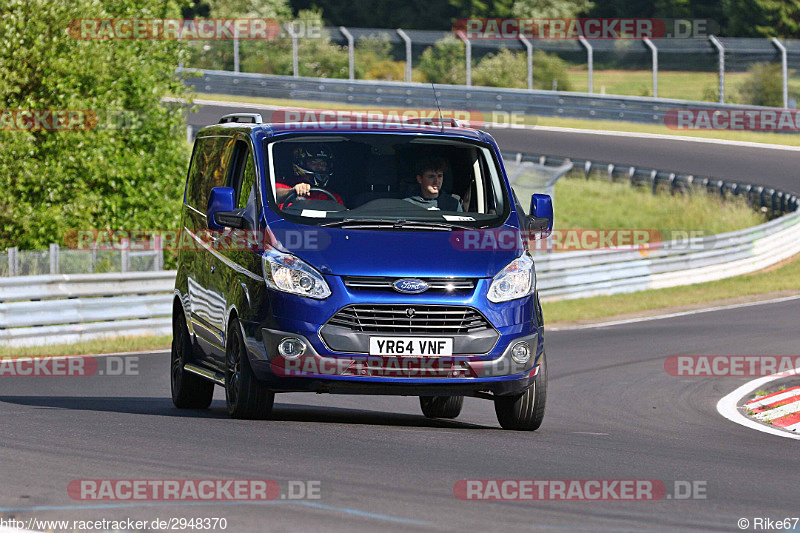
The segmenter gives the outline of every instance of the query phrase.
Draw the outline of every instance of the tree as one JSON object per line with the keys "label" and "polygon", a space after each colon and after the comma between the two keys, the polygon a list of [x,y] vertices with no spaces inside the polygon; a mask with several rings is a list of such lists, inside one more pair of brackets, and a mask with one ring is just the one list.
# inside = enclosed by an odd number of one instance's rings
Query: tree
{"label": "tree", "polygon": [[781,67],[780,63],[757,63],[750,66],[747,77],[738,90],[739,99],[742,103],[761,106],[783,107]]}
{"label": "tree", "polygon": [[515,17],[524,18],[575,18],[590,11],[594,7],[594,3],[590,0],[516,0],[513,5],[513,13]]}
{"label": "tree", "polygon": [[465,45],[460,39],[452,35],[448,35],[424,51],[420,59],[418,67],[429,82],[448,84],[466,84],[466,78]]}
{"label": "tree", "polygon": [[286,0],[207,0],[210,6],[210,12],[212,17],[226,18],[249,18],[253,17],[268,18],[272,18],[280,20],[286,20],[290,19],[292,15],[292,11]]}
{"label": "tree", "polygon": [[[497,53],[486,55],[473,70],[472,76],[474,85],[516,88],[527,88],[527,53],[516,53],[504,48]],[[557,85],[560,90],[569,91],[571,88],[567,74],[567,66],[565,62],[556,56],[548,54],[541,50],[536,50],[532,57],[532,72],[534,89],[551,90],[553,85],[553,80],[557,80]]]}
{"label": "tree", "polygon": [[722,5],[723,12],[726,19],[725,31],[727,35],[742,37],[772,37],[795,38],[800,37],[800,0],[723,0]]}
{"label": "tree", "polygon": [[393,29],[397,28],[439,30],[450,30],[455,19],[461,16],[455,7],[450,4],[450,0],[356,0],[349,2],[338,0],[291,0],[292,8],[296,11],[315,8],[321,10],[325,15],[327,25]]}
{"label": "tree", "polygon": [[[181,17],[177,4],[146,0],[0,0],[0,96],[4,110],[86,110],[85,117],[96,116],[99,122],[82,122],[88,130],[65,131],[0,129],[0,185],[5,193],[0,201],[0,247],[38,248],[61,240],[67,230],[86,228],[177,228],[189,151],[185,138],[185,115],[178,109],[166,107],[161,100],[165,95],[184,96],[188,93],[182,80],[175,75],[175,66],[186,57],[182,42],[162,40],[82,40],[71,37],[67,26],[72,19],[101,18],[158,18]],[[113,120],[124,114],[134,122],[117,128]]]}

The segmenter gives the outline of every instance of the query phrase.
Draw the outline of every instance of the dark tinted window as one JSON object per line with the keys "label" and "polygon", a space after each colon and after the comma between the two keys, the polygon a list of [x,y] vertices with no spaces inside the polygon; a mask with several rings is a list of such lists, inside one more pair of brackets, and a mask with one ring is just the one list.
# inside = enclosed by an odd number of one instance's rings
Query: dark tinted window
{"label": "dark tinted window", "polygon": [[233,142],[233,138],[223,137],[206,137],[197,139],[188,179],[187,192],[187,204],[205,213],[210,192],[213,187],[224,186],[225,182],[225,171]]}
{"label": "dark tinted window", "polygon": [[230,186],[235,189],[238,208],[244,208],[253,193],[253,186],[255,182],[255,165],[252,153],[247,143],[239,140],[236,144],[236,149],[234,157],[234,163],[232,168]]}

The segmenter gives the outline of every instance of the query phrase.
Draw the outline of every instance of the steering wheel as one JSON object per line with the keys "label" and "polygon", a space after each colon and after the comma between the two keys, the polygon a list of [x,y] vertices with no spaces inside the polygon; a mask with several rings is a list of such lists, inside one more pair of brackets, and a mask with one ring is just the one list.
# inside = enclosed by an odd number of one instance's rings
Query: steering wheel
{"label": "steering wheel", "polygon": [[[298,199],[298,195],[295,189],[293,187],[282,202],[285,208],[294,203]],[[311,187],[309,191],[309,195],[312,192],[318,192],[322,193],[327,196],[332,200],[338,203],[337,198],[330,192],[325,189],[317,187]]]}

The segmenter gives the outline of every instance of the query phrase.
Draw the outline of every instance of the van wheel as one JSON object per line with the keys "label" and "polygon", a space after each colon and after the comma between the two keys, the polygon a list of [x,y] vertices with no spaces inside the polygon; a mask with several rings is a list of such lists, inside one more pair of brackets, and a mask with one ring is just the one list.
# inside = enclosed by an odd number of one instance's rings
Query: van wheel
{"label": "van wheel", "polygon": [[530,387],[520,394],[505,396],[499,396],[494,399],[496,415],[502,429],[512,430],[533,431],[539,428],[544,417],[546,398],[547,380],[546,359],[543,351],[541,366],[539,373]]}
{"label": "van wheel", "polygon": [[241,419],[265,419],[270,415],[274,401],[274,393],[257,380],[251,369],[239,323],[237,319],[232,319],[230,324],[226,348],[226,364],[225,381],[226,401],[228,412],[232,418]]}
{"label": "van wheel", "polygon": [[212,401],[215,384],[194,374],[187,372],[184,368],[185,363],[191,359],[191,353],[192,347],[183,311],[179,311],[173,322],[173,337],[171,353],[171,390],[173,403],[177,408],[198,409],[204,409],[209,407]]}
{"label": "van wheel", "polygon": [[462,409],[464,400],[464,396],[420,396],[420,403],[421,409],[425,417],[430,418],[456,418],[460,413]]}

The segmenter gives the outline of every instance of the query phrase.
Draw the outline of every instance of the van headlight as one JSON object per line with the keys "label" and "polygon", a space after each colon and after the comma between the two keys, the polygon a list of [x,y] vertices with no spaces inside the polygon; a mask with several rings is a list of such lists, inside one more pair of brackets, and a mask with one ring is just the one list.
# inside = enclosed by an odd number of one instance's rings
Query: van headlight
{"label": "van headlight", "polygon": [[531,294],[535,291],[535,279],[534,262],[527,253],[514,260],[505,267],[494,277],[489,289],[487,297],[492,303],[498,303],[515,299],[527,296]]}
{"label": "van headlight", "polygon": [[318,271],[296,256],[271,249],[265,251],[262,257],[263,276],[268,287],[281,291],[317,299],[324,299],[331,295],[330,288],[322,276]]}

